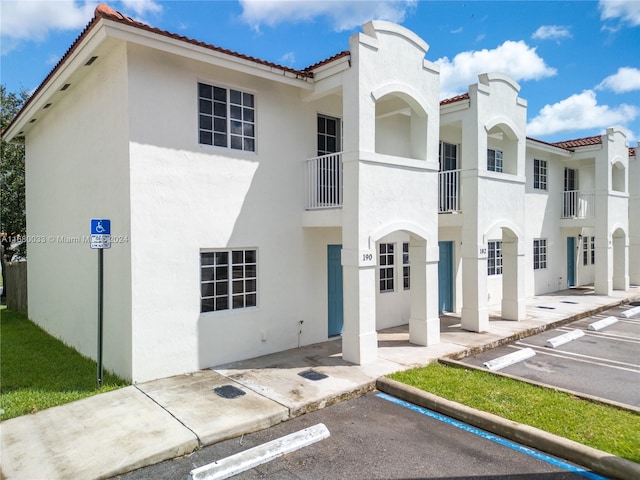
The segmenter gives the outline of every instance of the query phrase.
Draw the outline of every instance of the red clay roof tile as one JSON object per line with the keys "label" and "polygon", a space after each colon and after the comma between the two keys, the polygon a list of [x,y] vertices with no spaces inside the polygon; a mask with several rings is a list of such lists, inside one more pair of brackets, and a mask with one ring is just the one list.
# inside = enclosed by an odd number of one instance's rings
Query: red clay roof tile
{"label": "red clay roof tile", "polygon": [[461,101],[470,99],[469,93],[465,93],[460,95],[459,95],[446,99],[440,101],[440,106],[441,106]]}
{"label": "red clay roof tile", "polygon": [[554,142],[553,145],[558,146],[562,148],[572,148],[602,144],[602,137],[598,135],[599,136],[594,136],[577,139],[564,141],[560,142]]}

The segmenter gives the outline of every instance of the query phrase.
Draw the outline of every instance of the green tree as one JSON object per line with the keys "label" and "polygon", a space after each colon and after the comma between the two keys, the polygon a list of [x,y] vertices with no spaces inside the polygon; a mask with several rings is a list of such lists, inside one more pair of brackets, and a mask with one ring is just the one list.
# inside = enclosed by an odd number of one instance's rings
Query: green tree
{"label": "green tree", "polygon": [[[0,141],[0,231],[9,235],[22,235],[26,234],[25,189],[25,151],[23,142],[19,139],[15,139],[11,142],[6,142],[3,137]],[[23,106],[30,96],[23,90],[18,93],[7,93],[5,85],[0,85],[0,97],[1,101],[0,116],[0,131],[4,131]]]}

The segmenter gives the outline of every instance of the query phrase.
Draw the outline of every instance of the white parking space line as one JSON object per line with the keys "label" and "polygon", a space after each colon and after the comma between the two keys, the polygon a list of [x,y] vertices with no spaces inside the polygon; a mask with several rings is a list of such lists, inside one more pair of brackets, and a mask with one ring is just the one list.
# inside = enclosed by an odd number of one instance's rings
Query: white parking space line
{"label": "white parking space line", "polygon": [[[640,373],[640,365],[614,361],[591,356],[584,355],[563,351],[555,351],[559,353],[552,353],[543,347],[532,345],[522,342],[517,342],[518,345],[522,345],[524,347],[534,348],[536,352],[545,355],[561,358],[570,359],[579,362],[602,366],[625,371]],[[507,347],[519,349],[520,348],[512,344]]]}
{"label": "white parking space line", "polygon": [[556,330],[567,331],[567,332],[572,331],[579,330],[584,332],[586,336],[605,338],[610,339],[615,341],[619,341],[640,344],[640,338],[631,336],[627,336],[609,332],[595,331],[585,331],[579,328],[573,329],[565,327],[561,327]]}

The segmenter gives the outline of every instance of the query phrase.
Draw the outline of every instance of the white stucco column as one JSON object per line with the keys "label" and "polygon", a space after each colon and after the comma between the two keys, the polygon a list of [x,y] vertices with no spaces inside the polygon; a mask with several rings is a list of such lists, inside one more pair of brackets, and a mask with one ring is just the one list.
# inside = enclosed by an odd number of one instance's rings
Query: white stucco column
{"label": "white stucco column", "polygon": [[[463,278],[463,301],[461,325],[464,330],[479,332],[483,332],[487,330],[489,325],[489,320],[487,302],[487,260],[486,253],[482,257],[477,254],[472,256],[469,251],[469,247],[465,247],[463,243],[463,256],[462,260]],[[476,252],[483,248],[486,252],[486,247],[474,244],[472,248],[477,249]]]}
{"label": "white stucco column", "polygon": [[357,364],[371,363],[377,359],[377,335],[375,323],[375,264],[365,266],[359,265],[358,258],[360,252],[352,250],[343,250],[342,258],[343,270],[343,288],[344,296],[343,300],[344,322],[342,341],[343,360]]}
{"label": "white stucco column", "polygon": [[438,247],[427,248],[423,245],[410,244],[409,251],[411,262],[411,305],[409,325],[410,334],[409,339],[410,343],[426,346],[437,344],[440,340],[440,322],[438,312]]}
{"label": "white stucco column", "polygon": [[526,317],[526,306],[524,288],[524,275],[525,261],[524,252],[518,252],[518,238],[513,238],[507,239],[503,237],[502,243],[503,263],[502,279],[503,285],[502,312],[501,317],[506,320],[524,320]]}
{"label": "white stucco column", "polygon": [[600,237],[596,236],[595,261],[595,270],[594,293],[600,295],[611,295],[613,291],[613,283],[612,279],[613,271],[613,254],[611,242],[607,237]]}
{"label": "white stucco column", "polygon": [[629,264],[627,260],[629,256],[629,251],[625,236],[616,236],[614,235],[612,241],[613,252],[612,250],[613,265],[612,288],[616,290],[627,290],[630,284],[629,275]]}

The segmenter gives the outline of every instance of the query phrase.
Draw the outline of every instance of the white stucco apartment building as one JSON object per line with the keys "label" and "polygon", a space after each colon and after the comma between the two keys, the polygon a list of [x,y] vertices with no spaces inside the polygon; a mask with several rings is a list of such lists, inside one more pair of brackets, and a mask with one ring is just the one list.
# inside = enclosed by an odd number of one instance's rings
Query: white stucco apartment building
{"label": "white stucco apartment building", "polygon": [[9,140],[25,137],[26,157],[29,317],[88,357],[96,355],[97,255],[85,242],[91,218],[111,219],[112,247],[104,252],[104,361],[107,368],[135,382],[172,375],[314,343],[342,334],[343,359],[362,364],[376,359],[378,329],[409,323],[410,342],[428,346],[439,342],[439,311],[461,312],[463,328],[476,332],[488,328],[488,305],[501,304],[503,318],[523,319],[525,297],[591,283],[601,295],[640,282],[640,238],[638,162],[620,132],[610,130],[601,137],[552,145],[526,137],[526,103],[516,82],[498,73],[482,74],[467,94],[441,102],[439,68],[426,59],[428,44],[409,30],[389,22],[372,21],[350,40],[349,49],[304,70],[290,69],[146,26],[103,6],[2,136]]}

